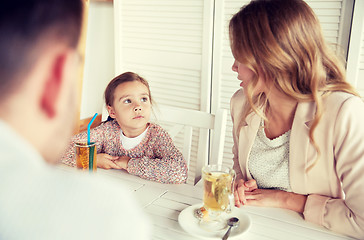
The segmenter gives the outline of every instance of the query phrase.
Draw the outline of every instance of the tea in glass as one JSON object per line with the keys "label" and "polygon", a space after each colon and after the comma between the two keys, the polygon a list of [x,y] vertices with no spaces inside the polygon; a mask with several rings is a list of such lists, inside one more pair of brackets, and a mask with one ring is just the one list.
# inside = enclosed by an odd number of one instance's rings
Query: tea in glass
{"label": "tea in glass", "polygon": [[231,193],[231,185],[233,177],[229,173],[219,172],[210,172],[205,175],[204,180],[204,206],[208,209],[214,211],[225,211],[229,206],[229,196]]}
{"label": "tea in glass", "polygon": [[235,171],[231,168],[220,165],[206,165],[202,170],[202,177],[204,185],[203,206],[206,210],[205,216],[200,223],[205,227],[217,230],[220,228],[223,229],[226,225],[220,218],[222,214],[230,211],[233,203],[233,187],[235,176]]}

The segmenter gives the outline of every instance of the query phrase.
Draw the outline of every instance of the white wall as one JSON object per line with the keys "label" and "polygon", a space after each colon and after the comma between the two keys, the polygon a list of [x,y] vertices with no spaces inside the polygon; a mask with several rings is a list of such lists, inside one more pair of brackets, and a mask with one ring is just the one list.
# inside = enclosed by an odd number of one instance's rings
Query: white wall
{"label": "white wall", "polygon": [[80,119],[91,117],[97,112],[97,113],[101,114],[104,103],[103,98],[103,94],[106,87],[109,82],[114,76],[114,32],[113,7],[112,3],[98,2],[92,2],[91,0],[89,7],[85,59],[84,79],[83,80],[82,95]]}

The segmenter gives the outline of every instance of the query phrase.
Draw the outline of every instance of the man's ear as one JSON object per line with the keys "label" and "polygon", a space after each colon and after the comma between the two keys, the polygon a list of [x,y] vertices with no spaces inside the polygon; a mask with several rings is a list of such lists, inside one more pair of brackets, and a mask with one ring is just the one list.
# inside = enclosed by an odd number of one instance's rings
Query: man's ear
{"label": "man's ear", "polygon": [[49,118],[53,118],[56,113],[57,103],[60,96],[60,92],[64,83],[64,78],[67,56],[66,52],[65,54],[60,54],[56,56],[50,64],[44,85],[43,91],[41,99],[41,107],[44,112]]}
{"label": "man's ear", "polygon": [[110,117],[115,119],[116,117],[115,111],[114,111],[113,107],[109,106],[107,106],[107,109]]}

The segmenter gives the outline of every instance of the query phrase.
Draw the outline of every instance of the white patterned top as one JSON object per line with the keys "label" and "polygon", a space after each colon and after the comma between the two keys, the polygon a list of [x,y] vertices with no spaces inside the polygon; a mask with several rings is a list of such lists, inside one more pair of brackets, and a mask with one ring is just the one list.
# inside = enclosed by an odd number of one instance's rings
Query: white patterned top
{"label": "white patterned top", "polygon": [[264,127],[263,129],[264,122],[262,121],[261,127],[258,131],[257,136],[251,150],[248,162],[248,168],[251,175],[256,181],[259,188],[266,188],[278,189],[286,191],[291,191],[289,176],[289,146],[290,130],[278,137],[271,140],[265,134]]}

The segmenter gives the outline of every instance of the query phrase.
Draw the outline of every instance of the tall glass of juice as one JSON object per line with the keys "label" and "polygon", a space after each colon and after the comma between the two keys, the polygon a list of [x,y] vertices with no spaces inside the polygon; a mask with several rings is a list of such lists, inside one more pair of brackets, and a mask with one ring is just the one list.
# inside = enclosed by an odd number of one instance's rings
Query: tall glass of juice
{"label": "tall glass of juice", "polygon": [[78,142],[75,144],[76,158],[76,165],[78,169],[87,170],[94,172],[97,170],[97,156],[96,143],[92,142],[88,145],[87,142]]}

